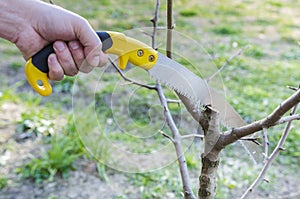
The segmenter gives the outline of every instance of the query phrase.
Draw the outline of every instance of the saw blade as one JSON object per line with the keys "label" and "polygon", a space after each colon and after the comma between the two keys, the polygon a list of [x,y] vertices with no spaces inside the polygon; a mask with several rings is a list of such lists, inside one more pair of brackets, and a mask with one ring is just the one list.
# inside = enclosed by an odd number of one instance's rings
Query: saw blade
{"label": "saw blade", "polygon": [[148,71],[150,76],[155,79],[159,82],[163,84],[185,96],[190,99],[196,104],[203,105],[201,106],[210,105],[216,109],[220,112],[221,120],[225,125],[232,128],[241,126],[245,124],[244,120],[240,116],[226,100],[224,96],[213,89],[209,86],[207,82],[177,62],[171,59],[160,53],[158,53],[158,59],[156,65]]}

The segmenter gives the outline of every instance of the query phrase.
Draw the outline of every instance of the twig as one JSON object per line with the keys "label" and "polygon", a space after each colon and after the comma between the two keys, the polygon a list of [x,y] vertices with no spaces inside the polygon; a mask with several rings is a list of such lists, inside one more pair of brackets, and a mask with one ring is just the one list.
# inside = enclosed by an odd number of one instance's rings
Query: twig
{"label": "twig", "polygon": [[181,102],[181,100],[173,99],[168,99],[167,97],[166,101],[167,99],[167,103],[177,103],[179,106]]}
{"label": "twig", "polygon": [[263,146],[262,145],[259,141],[258,143],[258,139],[256,138],[241,138],[240,140],[253,142],[255,144],[259,146]]}
{"label": "twig", "polygon": [[[204,135],[198,134],[187,134],[189,135],[185,135],[181,136],[182,139],[195,138],[204,138]],[[248,138],[247,137],[239,139],[243,141],[248,141],[253,142],[261,146],[261,145],[258,141],[257,142],[258,138]]]}
{"label": "twig", "polygon": [[171,141],[173,143],[175,143],[175,140],[167,134],[164,132],[160,130],[159,132],[165,137]]}
{"label": "twig", "polygon": [[152,22],[153,26],[152,41],[152,48],[155,49],[156,49],[156,38],[157,34],[158,22],[158,16],[160,4],[160,0],[157,0],[156,3],[154,18],[153,17],[150,21]]}
{"label": "twig", "polygon": [[204,138],[204,135],[196,134],[187,134],[189,135],[185,135],[181,136],[182,139],[193,138]]}
{"label": "twig", "polygon": [[288,88],[294,91],[297,91],[298,89],[298,88],[291,86],[287,86]]}
{"label": "twig", "polygon": [[300,120],[300,114],[296,114],[296,115],[287,116],[282,118],[277,122],[275,123],[276,125],[286,123],[290,121],[299,120]]}
{"label": "twig", "polygon": [[114,62],[109,58],[109,60],[110,62],[117,71],[125,81],[127,81],[131,84],[137,85],[151,90],[156,90],[156,86],[152,86],[140,83],[133,80],[125,76],[123,72],[120,70],[118,66],[116,66]]}
{"label": "twig", "polygon": [[250,45],[246,45],[234,54],[228,59],[225,62],[218,71],[216,71],[213,75],[206,79],[207,82],[211,81],[213,78],[223,71],[228,64],[236,57],[243,53],[249,46]]}
{"label": "twig", "polygon": [[265,155],[264,160],[263,162],[266,163],[268,159],[269,154],[268,150],[269,152],[269,142],[267,133],[267,129],[265,128],[263,128],[263,132],[264,146],[264,157]]}
{"label": "twig", "polygon": [[[292,120],[291,122],[290,120],[287,124],[285,129],[276,147],[272,153],[267,159],[260,173],[256,179],[246,191],[242,196],[241,199],[243,199],[250,195],[264,179],[268,169],[271,165],[279,153],[283,148],[283,146],[289,133],[291,129]],[[291,113],[291,115],[295,114],[297,110],[298,106],[298,104],[296,104],[293,109]]]}

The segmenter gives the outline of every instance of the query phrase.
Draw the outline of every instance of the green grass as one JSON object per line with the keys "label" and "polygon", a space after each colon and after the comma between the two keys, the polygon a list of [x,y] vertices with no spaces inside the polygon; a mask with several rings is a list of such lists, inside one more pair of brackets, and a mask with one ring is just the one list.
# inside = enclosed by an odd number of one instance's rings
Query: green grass
{"label": "green grass", "polygon": [[162,199],[166,197],[166,191],[171,193],[174,194],[175,198],[180,198],[181,196],[180,190],[182,185],[178,182],[178,178],[176,176],[172,176],[172,173],[168,171],[168,168],[164,168],[156,172],[138,174],[130,175],[126,175],[130,178],[130,182],[139,189],[141,194],[140,198],[143,199]]}
{"label": "green grass", "polygon": [[83,149],[80,141],[75,131],[70,132],[67,128],[65,134],[60,134],[52,136],[49,143],[50,149],[47,151],[41,153],[39,157],[32,157],[32,159],[22,167],[18,168],[17,171],[22,177],[30,179],[37,183],[40,183],[45,180],[49,181],[53,181],[55,176],[58,175],[64,178],[68,177],[70,171],[74,170],[75,166],[74,161],[78,159],[83,153]]}
{"label": "green grass", "polygon": [[198,10],[194,8],[195,9],[190,9],[192,8],[188,9],[184,9],[179,12],[180,15],[184,17],[193,17],[198,15]]}
{"label": "green grass", "polygon": [[241,33],[241,29],[236,25],[237,26],[233,26],[232,24],[221,24],[223,25],[214,26],[216,27],[212,28],[212,32],[216,34],[223,35],[236,35]]}
{"label": "green grass", "polygon": [[6,187],[7,185],[7,183],[8,179],[4,177],[0,176],[0,190]]}

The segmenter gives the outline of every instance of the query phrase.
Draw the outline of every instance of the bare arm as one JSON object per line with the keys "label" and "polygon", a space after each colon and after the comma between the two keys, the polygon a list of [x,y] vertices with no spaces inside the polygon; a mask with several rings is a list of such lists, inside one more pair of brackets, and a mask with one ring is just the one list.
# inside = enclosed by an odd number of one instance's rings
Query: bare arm
{"label": "bare arm", "polygon": [[[80,16],[57,6],[52,5],[36,0],[0,0],[0,37],[8,40],[14,43],[22,53],[26,61],[27,60],[49,43],[54,42],[54,46],[55,54],[51,54],[48,59],[49,69],[49,78],[55,80],[61,80],[65,74],[71,76],[76,75],[78,71],[85,72],[90,72],[95,66],[101,66],[107,62],[107,56],[101,50],[102,43],[94,31],[86,20]],[[66,40],[69,44],[65,43]]]}

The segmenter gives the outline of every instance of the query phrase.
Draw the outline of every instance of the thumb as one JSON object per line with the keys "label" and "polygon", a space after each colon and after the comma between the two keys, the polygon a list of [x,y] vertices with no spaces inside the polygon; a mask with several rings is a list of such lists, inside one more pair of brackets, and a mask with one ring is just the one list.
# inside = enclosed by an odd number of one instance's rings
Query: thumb
{"label": "thumb", "polygon": [[78,25],[80,26],[74,26],[78,28],[75,31],[76,36],[82,45],[84,49],[84,52],[87,63],[93,67],[95,67],[99,65],[101,60],[102,43],[101,41],[95,32],[87,21],[88,20],[83,19],[81,24]]}

